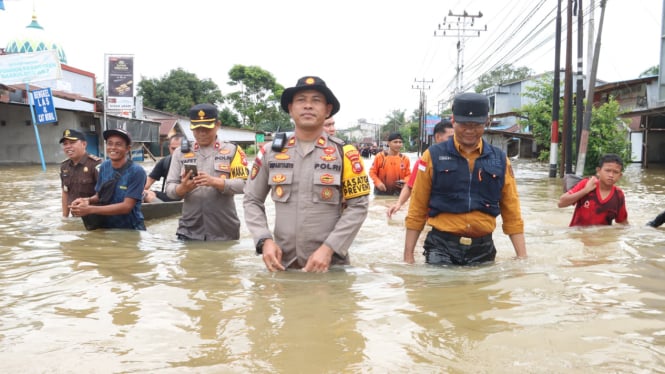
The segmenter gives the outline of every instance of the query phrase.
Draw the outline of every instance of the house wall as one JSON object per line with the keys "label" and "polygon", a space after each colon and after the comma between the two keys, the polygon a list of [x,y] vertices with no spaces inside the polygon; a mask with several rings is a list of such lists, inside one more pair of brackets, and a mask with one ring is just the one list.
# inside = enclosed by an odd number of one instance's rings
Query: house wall
{"label": "house wall", "polygon": [[[35,131],[32,124],[29,106],[25,105],[11,105],[4,103],[0,103],[0,164],[37,164],[41,163]],[[37,125],[37,129],[42,146],[45,163],[51,164],[60,162],[66,158],[59,143],[65,128],[75,128],[87,134],[97,134],[90,129],[95,127],[94,123],[95,119],[89,114],[63,110],[56,110],[58,121],[54,124]]]}

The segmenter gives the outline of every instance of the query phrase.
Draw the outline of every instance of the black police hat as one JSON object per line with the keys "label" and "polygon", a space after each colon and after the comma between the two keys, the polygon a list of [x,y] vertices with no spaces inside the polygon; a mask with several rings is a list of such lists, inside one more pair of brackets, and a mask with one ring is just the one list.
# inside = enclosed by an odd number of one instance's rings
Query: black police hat
{"label": "black police hat", "polygon": [[103,136],[104,140],[108,140],[109,136],[115,135],[119,136],[126,140],[127,144],[127,145],[131,145],[131,138],[129,134],[126,130],[119,128],[114,128],[116,129],[111,129],[103,131]]}
{"label": "black police hat", "polygon": [[189,112],[190,122],[190,129],[194,129],[200,127],[208,128],[209,129],[214,128],[217,120],[218,114],[218,110],[215,105],[204,103],[206,104],[198,104],[192,107]]}
{"label": "black police hat", "polygon": [[475,93],[463,93],[456,96],[454,99],[452,108],[454,121],[458,123],[474,122],[475,123],[487,123],[489,112],[489,101],[487,97],[481,94]]}
{"label": "black police hat", "polygon": [[66,129],[63,133],[62,137],[59,142],[59,143],[63,143],[65,139],[74,141],[79,140],[86,141],[85,134],[77,130],[73,129]]}
{"label": "black police hat", "polygon": [[292,103],[294,94],[303,90],[310,90],[308,89],[319,91],[325,95],[327,103],[332,105],[333,107],[329,117],[334,115],[340,110],[340,103],[332,92],[321,78],[314,76],[307,76],[299,79],[297,82],[296,86],[285,89],[282,94],[281,99],[281,106],[284,111],[288,113],[288,104]]}

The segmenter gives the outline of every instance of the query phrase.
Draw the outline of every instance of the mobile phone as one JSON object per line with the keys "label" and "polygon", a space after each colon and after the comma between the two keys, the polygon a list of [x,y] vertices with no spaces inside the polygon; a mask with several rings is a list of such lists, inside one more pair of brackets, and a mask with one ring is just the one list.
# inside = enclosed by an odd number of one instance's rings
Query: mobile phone
{"label": "mobile phone", "polygon": [[191,170],[192,172],[190,179],[192,179],[198,175],[197,169],[197,165],[193,164],[186,164],[184,165],[185,169],[185,174],[189,173]]}

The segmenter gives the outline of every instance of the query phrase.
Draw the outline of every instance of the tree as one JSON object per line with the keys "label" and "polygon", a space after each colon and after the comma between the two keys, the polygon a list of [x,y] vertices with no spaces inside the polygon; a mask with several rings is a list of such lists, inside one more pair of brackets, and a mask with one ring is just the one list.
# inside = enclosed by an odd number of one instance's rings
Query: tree
{"label": "tree", "polygon": [[631,161],[630,146],[628,138],[628,129],[625,122],[618,117],[621,113],[619,102],[612,97],[607,102],[600,106],[592,108],[592,116],[586,157],[584,175],[594,175],[599,162],[602,156],[609,153],[613,153],[619,155],[625,163]]}
{"label": "tree", "polygon": [[533,74],[533,71],[527,67],[513,68],[512,64],[505,64],[487,73],[482,74],[478,79],[478,83],[475,87],[475,92],[480,93],[485,89],[490,87],[512,81],[519,80],[526,78]]}
{"label": "tree", "polygon": [[[619,117],[621,113],[619,103],[611,97],[607,102],[597,107],[592,107],[592,116],[586,156],[584,175],[595,174],[595,168],[603,154],[616,153],[626,162],[630,160],[628,133],[625,123]],[[523,129],[530,129],[540,150],[538,159],[546,162],[549,158],[549,149],[551,142],[552,102],[552,82],[553,76],[549,74],[540,78],[535,85],[527,88],[523,96],[533,99],[533,103],[522,106],[518,111],[523,119],[519,121]],[[574,128],[570,130],[576,133],[574,126],[576,122],[574,117],[571,121]],[[561,144],[558,151],[561,154]],[[561,112],[559,118],[563,117]]]}
{"label": "tree", "polygon": [[390,133],[397,132],[402,133],[401,127],[406,125],[405,113],[406,111],[397,110],[393,110],[390,114],[386,116],[386,120],[387,120],[386,124],[382,126],[381,133],[382,136],[381,139],[387,138]]}
{"label": "tree", "polygon": [[639,77],[645,77],[650,76],[659,75],[659,65],[655,65],[640,73]]}
{"label": "tree", "polygon": [[257,66],[234,65],[229,72],[230,80],[227,84],[233,87],[239,87],[238,91],[231,92],[226,97],[236,112],[240,114],[242,126],[256,130],[272,131],[279,127],[284,128],[290,125],[289,116],[280,110],[280,98],[284,87],[278,83],[271,73]]}
{"label": "tree", "polygon": [[219,113],[218,117],[224,127],[225,126],[237,128],[241,128],[241,124],[238,118],[237,114],[228,108],[223,108]]}
{"label": "tree", "polygon": [[195,74],[186,72],[182,68],[178,68],[159,79],[147,79],[142,76],[138,86],[138,95],[143,96],[143,100],[144,106],[154,108],[160,110],[185,116],[188,116],[189,110],[193,105],[201,103],[210,103],[216,105],[223,103],[224,98],[219,88],[212,80],[208,79],[200,80]]}
{"label": "tree", "polygon": [[[549,159],[549,149],[551,142],[551,134],[552,114],[553,74],[547,74],[540,77],[533,86],[526,87],[522,95],[527,98],[531,99],[532,102],[521,107],[518,111],[519,115],[522,119],[519,122],[523,130],[530,132],[534,135],[534,139],[539,150],[538,160],[545,161]],[[560,109],[559,118],[562,118],[562,109]],[[563,108],[562,104],[559,108]]]}

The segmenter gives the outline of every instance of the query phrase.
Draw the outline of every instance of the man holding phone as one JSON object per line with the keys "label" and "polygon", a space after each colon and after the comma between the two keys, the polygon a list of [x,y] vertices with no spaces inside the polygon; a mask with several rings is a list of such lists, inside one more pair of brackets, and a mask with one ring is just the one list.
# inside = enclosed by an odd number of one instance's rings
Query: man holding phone
{"label": "man holding phone", "polygon": [[234,194],[242,193],[248,176],[247,162],[245,154],[239,146],[219,140],[216,135],[222,123],[217,119],[218,113],[217,107],[211,104],[197,104],[190,109],[190,128],[193,132],[195,141],[191,147],[184,147],[174,152],[166,183],[166,194],[173,199],[184,198],[182,214],[176,234],[180,240],[239,240],[240,223],[234,201]]}

